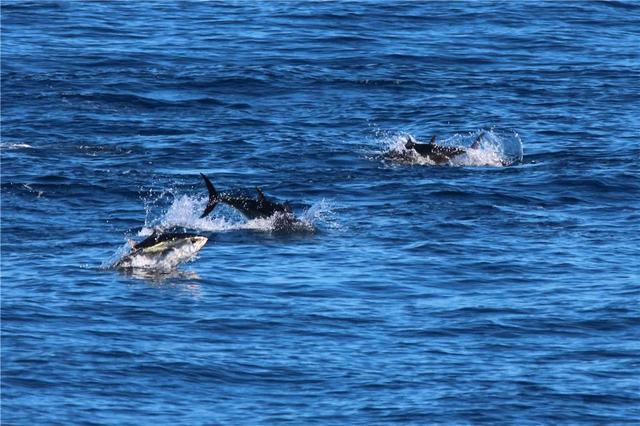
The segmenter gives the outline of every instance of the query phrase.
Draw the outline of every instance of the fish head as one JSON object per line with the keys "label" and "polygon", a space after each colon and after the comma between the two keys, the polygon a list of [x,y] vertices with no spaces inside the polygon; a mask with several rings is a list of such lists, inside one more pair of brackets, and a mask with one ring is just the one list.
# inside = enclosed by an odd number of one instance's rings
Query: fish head
{"label": "fish head", "polygon": [[207,243],[208,239],[207,237],[201,236],[191,236],[193,237],[189,237],[191,243],[196,251],[198,251]]}

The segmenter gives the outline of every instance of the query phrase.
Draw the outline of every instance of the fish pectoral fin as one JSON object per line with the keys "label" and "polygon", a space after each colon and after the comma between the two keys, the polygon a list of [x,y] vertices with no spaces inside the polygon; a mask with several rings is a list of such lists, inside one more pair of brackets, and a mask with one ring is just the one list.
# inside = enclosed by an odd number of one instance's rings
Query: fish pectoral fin
{"label": "fish pectoral fin", "polygon": [[144,250],[147,253],[157,253],[166,250],[171,247],[165,242],[162,242],[150,247],[149,247]]}

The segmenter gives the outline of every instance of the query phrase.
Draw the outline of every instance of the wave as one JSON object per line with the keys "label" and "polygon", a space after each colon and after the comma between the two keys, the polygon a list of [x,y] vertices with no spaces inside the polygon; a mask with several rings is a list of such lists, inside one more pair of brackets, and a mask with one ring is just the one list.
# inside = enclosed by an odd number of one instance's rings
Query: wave
{"label": "wave", "polygon": [[184,108],[208,106],[223,106],[227,104],[220,100],[210,97],[197,97],[189,99],[169,99],[161,97],[128,93],[100,92],[81,93],[63,92],[62,95],[65,99],[77,99],[81,101],[88,102],[104,103],[125,105],[129,107],[135,106],[136,107],[152,109],[153,108],[180,107]]}

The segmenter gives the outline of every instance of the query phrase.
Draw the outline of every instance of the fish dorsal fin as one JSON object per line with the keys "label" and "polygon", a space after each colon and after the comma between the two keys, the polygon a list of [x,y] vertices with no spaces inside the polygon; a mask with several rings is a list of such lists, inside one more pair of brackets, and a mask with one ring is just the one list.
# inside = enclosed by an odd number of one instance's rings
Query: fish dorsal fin
{"label": "fish dorsal fin", "polygon": [[409,135],[406,136],[405,149],[412,149],[415,145],[415,140]]}
{"label": "fish dorsal fin", "polygon": [[265,197],[264,193],[262,191],[259,187],[256,187],[256,189],[258,196],[258,202],[264,202],[266,198]]}
{"label": "fish dorsal fin", "polygon": [[431,144],[435,144],[436,142],[436,135],[433,135],[429,143]]}

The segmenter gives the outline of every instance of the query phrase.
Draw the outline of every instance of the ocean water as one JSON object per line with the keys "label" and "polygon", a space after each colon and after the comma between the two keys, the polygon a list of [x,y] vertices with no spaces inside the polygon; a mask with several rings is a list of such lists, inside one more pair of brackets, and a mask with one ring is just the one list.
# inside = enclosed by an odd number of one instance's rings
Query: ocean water
{"label": "ocean water", "polygon": [[[2,7],[1,178],[2,424],[550,424],[640,424],[640,5],[636,2],[147,2],[4,1]],[[127,239],[141,240],[154,226],[183,227],[210,238],[195,260],[169,272],[115,270],[110,265],[126,252]],[[225,205],[200,220],[207,193],[199,174],[206,173],[221,190],[262,188],[267,196],[290,203],[311,229],[277,233],[269,219],[248,221]],[[434,134],[443,144],[467,146],[484,131],[483,149],[443,165],[393,159],[408,135],[425,142]]]}

